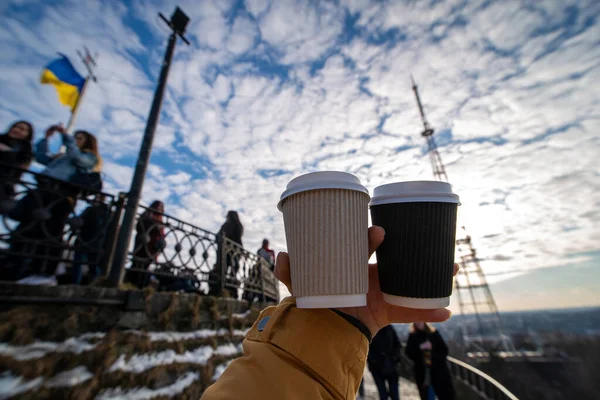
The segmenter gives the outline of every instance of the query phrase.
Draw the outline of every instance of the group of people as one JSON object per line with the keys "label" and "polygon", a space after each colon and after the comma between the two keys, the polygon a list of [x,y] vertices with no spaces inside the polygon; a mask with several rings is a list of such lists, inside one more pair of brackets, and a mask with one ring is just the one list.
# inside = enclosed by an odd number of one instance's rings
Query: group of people
{"label": "group of people", "polygon": [[[52,284],[56,279],[57,267],[65,259],[63,237],[64,225],[69,224],[76,237],[71,255],[71,273],[60,275],[58,282],[80,284],[92,281],[106,272],[101,270],[104,254],[104,248],[112,215],[111,206],[100,192],[102,185],[101,175],[102,161],[95,135],[81,129],[70,135],[61,124],[46,128],[44,137],[34,145],[34,126],[26,121],[17,121],[10,126],[5,134],[0,135],[0,213],[17,222],[10,236],[8,254],[1,259],[0,279],[18,281],[22,283]],[[175,279],[169,265],[161,265],[156,272],[149,267],[166,247],[165,226],[163,220],[166,205],[157,199],[144,211],[137,221],[132,263],[125,276],[125,280],[142,289],[154,281],[167,291],[176,288],[188,291],[197,290],[191,279]],[[243,226],[236,211],[228,211],[227,217],[218,234],[217,261],[211,274],[215,278],[210,286],[211,294],[220,295],[222,270],[222,236],[242,247]],[[18,195],[16,189],[18,183],[23,183],[22,176],[34,160],[46,167],[34,177],[38,183],[23,196]],[[239,268],[239,258],[227,253],[225,275],[235,283]],[[92,197],[87,208],[75,218],[69,218],[81,196]],[[54,135],[60,135],[63,151],[53,154],[49,154],[49,142]],[[275,254],[269,249],[267,240],[258,253],[273,267]],[[94,189],[89,193],[82,193],[83,188]],[[84,275],[83,265],[89,267]]]}
{"label": "group of people", "polygon": [[[431,324],[421,322],[411,324],[405,351],[407,356],[413,363],[413,376],[422,400],[455,400],[455,395],[452,379],[447,366],[446,358],[448,354],[448,348],[440,334]],[[395,330],[391,324],[380,330],[373,339],[369,347],[367,365],[378,391],[381,400],[400,400],[399,383],[401,372],[401,358],[402,346]],[[359,388],[358,399],[364,398],[364,379]]]}
{"label": "group of people", "polygon": [[[8,131],[0,137],[0,212],[19,224],[11,233],[9,255],[2,260],[3,265],[2,274],[4,279],[23,280],[33,277],[53,277],[61,259],[63,250],[62,241],[63,231],[69,216],[73,211],[81,194],[82,186],[97,190],[101,188],[100,172],[102,168],[102,160],[95,135],[81,129],[70,135],[62,125],[53,125],[46,129],[44,137],[33,146],[34,134],[33,125],[26,121],[17,121],[9,127]],[[45,167],[36,178],[38,184],[17,201],[15,187],[25,169],[28,169],[33,160]],[[64,151],[49,155],[49,140],[55,135],[60,135]]]}
{"label": "group of people", "polygon": [[[25,283],[42,283],[46,280],[53,281],[64,252],[63,232],[67,223],[77,232],[71,264],[71,273],[63,282],[79,284],[92,281],[103,273],[100,269],[107,232],[111,217],[111,208],[103,195],[98,193],[102,186],[101,176],[102,162],[96,136],[81,129],[70,135],[62,125],[52,125],[46,129],[44,137],[34,145],[34,127],[29,121],[16,121],[0,137],[0,213],[17,222],[9,240],[10,246],[8,253],[2,260],[3,267],[0,273],[2,279],[18,281]],[[163,219],[165,203],[156,200],[146,209],[137,221],[133,255],[133,262],[126,275],[126,280],[142,289],[151,282],[150,265],[166,247]],[[36,176],[37,186],[22,196],[18,196],[15,189],[23,174],[34,160],[46,167]],[[236,211],[230,211],[219,233],[242,246],[243,227]],[[94,190],[95,194],[89,205],[77,218],[69,219],[81,195],[82,186]],[[49,142],[54,135],[60,135],[64,151],[53,154],[49,154]],[[228,256],[228,275],[235,276],[239,267],[237,261]],[[220,277],[220,258],[213,272]],[[88,274],[83,274],[82,265],[88,265]],[[217,258],[221,257],[220,244]],[[163,274],[163,281],[169,280]]]}

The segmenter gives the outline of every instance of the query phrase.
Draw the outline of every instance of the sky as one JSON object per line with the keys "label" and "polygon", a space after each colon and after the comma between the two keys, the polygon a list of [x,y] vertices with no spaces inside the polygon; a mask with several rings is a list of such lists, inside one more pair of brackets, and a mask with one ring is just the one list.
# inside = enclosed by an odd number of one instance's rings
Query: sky
{"label": "sky", "polygon": [[186,35],[191,45],[177,44],[143,195],[145,205],[157,198],[166,202],[166,212],[211,231],[218,231],[228,210],[238,210],[245,229],[244,246],[254,252],[267,237],[276,251],[286,250],[282,216],[275,206],[288,181],[302,173],[334,169],[356,174],[371,192],[376,185],[397,181],[433,179],[409,76],[414,75],[451,184],[460,197],[459,225],[467,227],[500,310],[600,305],[600,175],[598,159],[600,155],[600,2],[594,1],[404,1],[182,0],[178,2],[146,0],[97,2],[8,0],[1,2],[0,51],[0,127],[22,118],[33,122],[41,139],[46,125],[69,120],[69,110],[58,103],[53,87],[39,85],[40,70],[60,52],[66,54],[82,74],[86,71],[76,54],[84,45],[98,55],[97,82],[89,85],[75,127],[96,133],[104,162],[105,190],[113,192],[128,190],[169,33],[157,12],[169,16],[178,4],[191,19]]}

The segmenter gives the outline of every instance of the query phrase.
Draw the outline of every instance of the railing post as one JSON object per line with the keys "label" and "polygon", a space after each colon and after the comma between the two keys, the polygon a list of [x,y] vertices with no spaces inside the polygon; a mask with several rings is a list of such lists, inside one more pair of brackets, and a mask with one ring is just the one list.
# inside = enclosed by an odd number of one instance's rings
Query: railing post
{"label": "railing post", "polygon": [[221,297],[224,296],[225,285],[225,281],[227,270],[228,265],[227,264],[227,259],[226,254],[227,256],[226,243],[226,238],[224,233],[221,233],[221,235],[220,239],[222,244],[221,247],[221,283],[220,281],[221,289]]}
{"label": "railing post", "polygon": [[264,274],[265,270],[264,265],[264,260],[260,256],[259,263],[260,278],[261,292],[261,309],[264,309],[266,304],[266,297],[264,283]]}
{"label": "railing post", "polygon": [[118,238],[121,227],[121,217],[126,203],[127,193],[119,192],[115,213],[110,231],[110,235],[107,235],[108,240],[105,246],[105,259],[102,267],[106,277],[107,277],[107,282],[109,287],[117,287],[120,283],[125,265],[116,265],[113,261]]}

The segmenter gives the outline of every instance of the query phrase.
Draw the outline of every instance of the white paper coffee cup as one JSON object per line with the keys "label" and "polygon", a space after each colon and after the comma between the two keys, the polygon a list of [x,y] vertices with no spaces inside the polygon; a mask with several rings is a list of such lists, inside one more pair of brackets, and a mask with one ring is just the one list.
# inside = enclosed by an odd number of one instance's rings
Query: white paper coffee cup
{"label": "white paper coffee cup", "polygon": [[325,171],[302,175],[290,181],[282,195],[278,207],[283,213],[287,244],[289,253],[293,295],[299,308],[324,308],[365,306],[368,289],[368,208],[369,198],[368,191],[353,174],[335,171]]}

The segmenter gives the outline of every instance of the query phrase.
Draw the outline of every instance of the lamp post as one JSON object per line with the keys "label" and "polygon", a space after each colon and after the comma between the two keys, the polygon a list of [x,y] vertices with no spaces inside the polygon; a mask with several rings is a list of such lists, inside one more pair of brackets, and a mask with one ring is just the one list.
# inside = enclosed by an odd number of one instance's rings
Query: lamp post
{"label": "lamp post", "polygon": [[189,46],[188,40],[183,36],[187,25],[190,19],[178,6],[168,21],[163,14],[159,13],[160,18],[172,29],[161,70],[160,76],[147,122],[136,165],[134,174],[128,196],[127,203],[116,247],[108,280],[109,285],[115,287],[121,283],[135,219],[138,206],[151,151],[156,128],[159,118],[170,67],[178,35]]}

